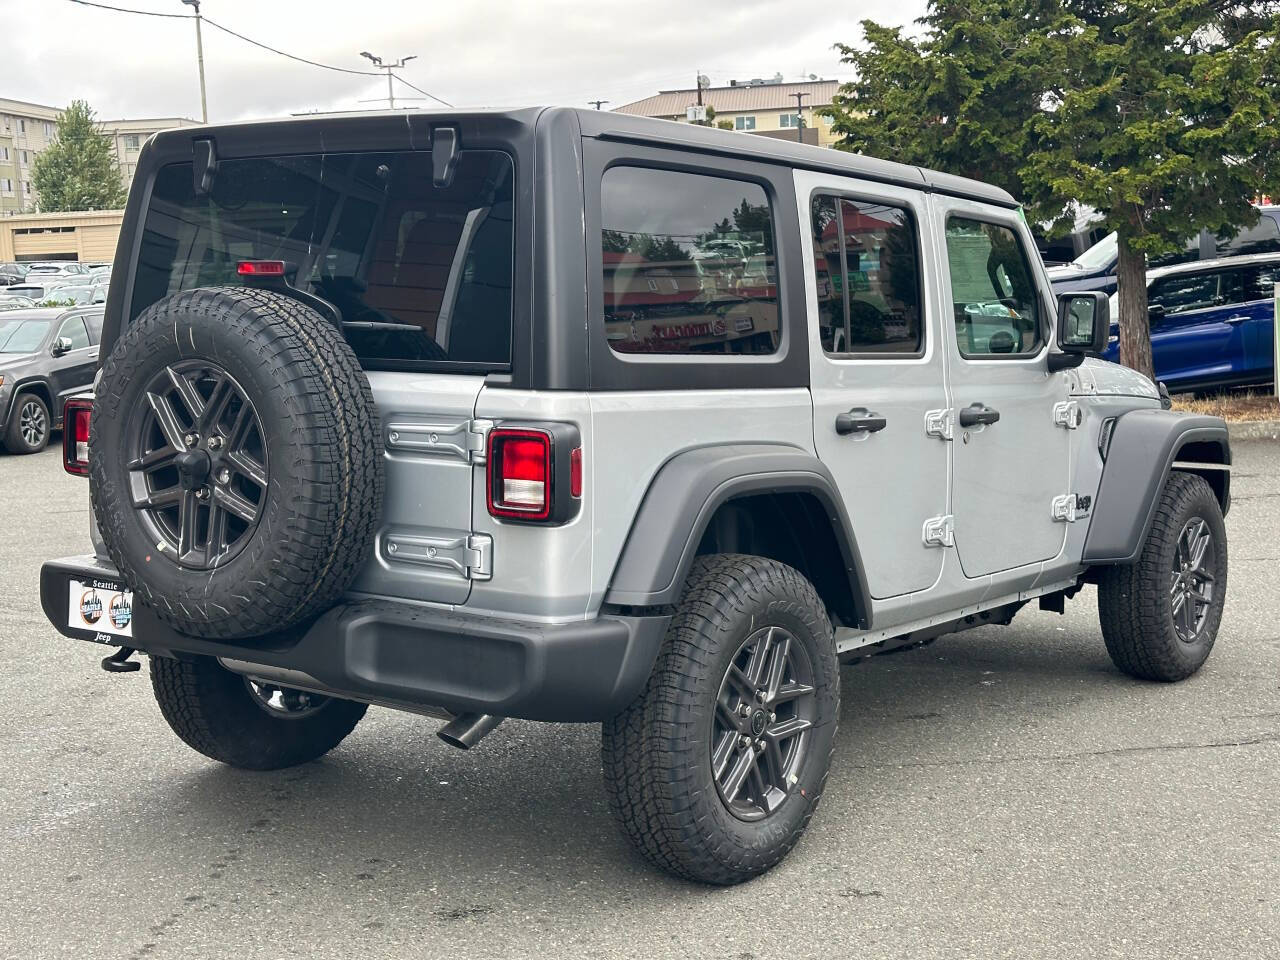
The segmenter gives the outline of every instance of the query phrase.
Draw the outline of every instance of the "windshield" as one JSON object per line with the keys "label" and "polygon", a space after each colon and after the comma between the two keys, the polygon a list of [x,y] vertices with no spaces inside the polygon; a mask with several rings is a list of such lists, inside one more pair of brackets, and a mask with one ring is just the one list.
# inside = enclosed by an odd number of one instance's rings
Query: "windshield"
{"label": "windshield", "polygon": [[1117,233],[1112,232],[1079,256],[1073,263],[1076,267],[1086,270],[1093,270],[1107,267],[1116,261],[1118,254],[1118,240]]}
{"label": "windshield", "polygon": [[26,320],[10,320],[0,322],[0,353],[29,353],[38,351],[53,321],[32,319]]}
{"label": "windshield", "polygon": [[513,253],[513,162],[508,154],[494,150],[461,150],[451,184],[434,187],[431,154],[424,151],[247,158],[220,162],[210,193],[196,194],[190,163],[165,166],[157,175],[141,246],[131,311],[134,316],[161,298],[192,287],[242,284],[236,268],[244,260],[285,260],[291,284],[328,300],[341,313],[345,336],[364,365],[372,369],[417,369],[445,363],[500,370],[510,363]]}

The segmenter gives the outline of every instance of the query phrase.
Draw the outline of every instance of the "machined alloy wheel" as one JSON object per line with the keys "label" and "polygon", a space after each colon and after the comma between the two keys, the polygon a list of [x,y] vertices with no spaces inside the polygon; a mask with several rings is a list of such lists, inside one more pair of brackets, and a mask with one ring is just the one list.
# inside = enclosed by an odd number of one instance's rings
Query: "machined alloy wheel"
{"label": "machined alloy wheel", "polygon": [[44,444],[49,429],[48,418],[43,404],[34,398],[28,398],[21,406],[19,414],[19,431],[24,441],[32,448],[38,448]]}
{"label": "machined alloy wheel", "polygon": [[746,821],[761,820],[777,810],[790,794],[804,762],[816,708],[813,668],[804,649],[784,627],[768,626],[755,631],[743,642],[721,681],[713,723],[711,765],[719,797],[734,816]]}
{"label": "machined alloy wheel", "polygon": [[1171,577],[1170,592],[1171,608],[1175,629],[1180,640],[1185,643],[1195,643],[1203,629],[1213,602],[1216,581],[1213,538],[1208,524],[1203,518],[1196,516],[1187,521],[1177,540]]}
{"label": "machined alloy wheel", "polygon": [[209,571],[234,557],[249,542],[261,516],[269,478],[268,454],[261,421],[247,393],[225,369],[208,360],[193,360],[166,365],[145,388],[146,405],[132,411],[127,432],[128,480],[132,502],[154,542],[162,545],[181,568]]}

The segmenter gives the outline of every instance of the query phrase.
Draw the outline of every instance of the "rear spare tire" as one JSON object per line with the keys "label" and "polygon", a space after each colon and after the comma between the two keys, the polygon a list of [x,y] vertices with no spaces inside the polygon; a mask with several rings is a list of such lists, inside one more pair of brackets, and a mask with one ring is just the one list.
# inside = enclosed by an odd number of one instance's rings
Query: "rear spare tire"
{"label": "rear spare tire", "polygon": [[97,389],[90,445],[91,496],[100,528],[113,562],[140,601],[180,632],[227,640],[257,636],[305,621],[336,603],[370,555],[383,492],[380,433],[369,383],[350,347],[333,324],[305,305],[282,294],[257,289],[211,288],[183,292],[156,302],[122,333],[104,364]]}

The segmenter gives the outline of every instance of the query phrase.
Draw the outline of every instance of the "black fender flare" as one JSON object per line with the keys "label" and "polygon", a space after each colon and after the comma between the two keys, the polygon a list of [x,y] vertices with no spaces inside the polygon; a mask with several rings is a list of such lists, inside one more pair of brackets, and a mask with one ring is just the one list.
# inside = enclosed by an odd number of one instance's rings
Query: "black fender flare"
{"label": "black fender flare", "polygon": [[23,392],[29,392],[34,387],[42,391],[49,407],[49,413],[53,424],[60,423],[62,411],[54,408],[57,398],[49,382],[41,376],[34,376],[15,383],[11,392],[3,418],[0,418],[0,424],[8,424],[11,417],[19,395]]}
{"label": "black fender flare", "polygon": [[[1117,419],[1110,439],[1098,492],[1093,506],[1082,558],[1088,564],[1123,564],[1135,561],[1148,535],[1158,500],[1182,451],[1194,443],[1198,449],[1193,459],[1217,469],[1221,474],[1218,494],[1224,515],[1229,507],[1230,442],[1226,424],[1221,418],[1154,409],[1129,410]],[[1203,456],[1204,446],[1215,449],[1217,461]]]}
{"label": "black fender flare", "polygon": [[604,600],[614,606],[639,607],[665,606],[677,602],[701,540],[713,515],[722,504],[742,496],[765,493],[801,492],[813,495],[824,506],[840,550],[861,627],[870,627],[871,599],[854,533],[836,483],[828,468],[811,454],[798,447],[776,444],[728,444],[695,448],[675,455],[658,470],[640,504]]}

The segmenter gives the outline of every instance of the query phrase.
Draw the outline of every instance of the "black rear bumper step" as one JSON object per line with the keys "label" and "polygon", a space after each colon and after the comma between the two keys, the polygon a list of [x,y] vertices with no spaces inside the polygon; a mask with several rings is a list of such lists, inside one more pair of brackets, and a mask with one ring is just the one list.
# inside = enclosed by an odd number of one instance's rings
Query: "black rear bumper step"
{"label": "black rear bumper step", "polygon": [[650,674],[670,616],[631,617],[607,615],[588,620],[551,624],[476,616],[385,600],[359,600],[338,605],[305,627],[261,638],[228,642],[191,637],[174,631],[144,605],[134,601],[131,637],[119,637],[67,626],[69,580],[120,583],[119,572],[90,554],[45,562],[41,569],[41,601],[46,617],[64,636],[101,643],[123,644],[155,656],[207,655],[306,674],[333,695],[406,708],[441,707],[455,713],[474,713],[557,722],[595,722],[614,716],[638,694]]}

